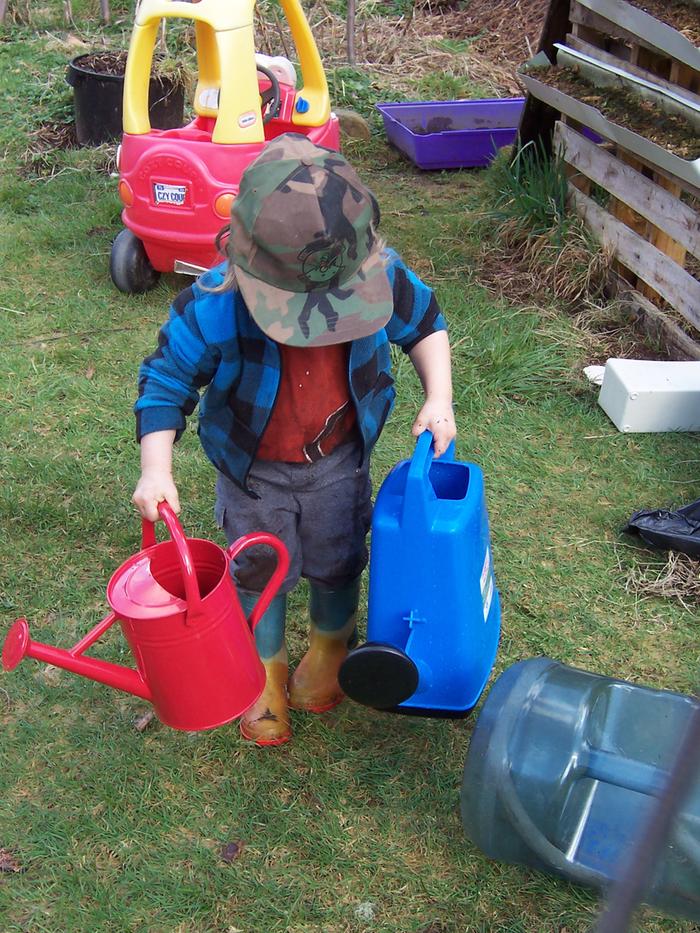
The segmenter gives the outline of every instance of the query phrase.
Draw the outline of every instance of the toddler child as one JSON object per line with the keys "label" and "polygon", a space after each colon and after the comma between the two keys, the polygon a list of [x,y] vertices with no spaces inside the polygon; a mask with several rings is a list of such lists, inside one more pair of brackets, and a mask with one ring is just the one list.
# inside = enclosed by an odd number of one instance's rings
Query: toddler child
{"label": "toddler child", "polygon": [[[340,153],[315,146],[303,135],[285,134],[271,141],[244,173],[232,209],[226,249],[228,261],[208,271],[175,299],[154,353],[142,362],[135,408],[142,472],[132,499],[143,517],[156,522],[158,502],[166,501],[179,513],[178,493],[172,477],[172,448],[199,401],[199,441],[217,472],[215,514],[230,543],[245,533],[264,529],[283,540],[292,560],[287,578],[255,630],[256,644],[267,674],[263,695],[241,718],[241,735],[259,745],[279,745],[291,737],[289,706],[317,713],[331,708],[343,698],[336,674],[354,638],[360,576],[367,562],[366,538],[371,516],[370,454],[394,402],[390,341],[407,353],[421,380],[426,397],[412,427],[414,436],[430,429],[438,457],[455,437],[449,347],[445,322],[432,291],[376,236],[380,210],[374,197]],[[310,626],[309,649],[289,680],[284,633],[287,595],[302,575],[310,582]],[[244,611],[249,614],[272,572],[275,557],[264,547],[250,547],[235,564],[234,574]]]}

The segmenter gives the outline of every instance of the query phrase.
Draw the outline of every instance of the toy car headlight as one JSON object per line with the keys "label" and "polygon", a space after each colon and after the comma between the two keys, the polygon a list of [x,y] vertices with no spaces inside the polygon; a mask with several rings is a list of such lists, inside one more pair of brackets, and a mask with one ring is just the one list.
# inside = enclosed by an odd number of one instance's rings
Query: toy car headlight
{"label": "toy car headlight", "polygon": [[133,192],[129,184],[123,179],[121,179],[118,184],[118,194],[123,204],[127,207],[133,206],[134,198]]}
{"label": "toy car headlight", "polygon": [[230,215],[231,206],[234,201],[236,194],[229,192],[218,195],[214,202],[214,210],[217,215],[224,219],[228,220]]}

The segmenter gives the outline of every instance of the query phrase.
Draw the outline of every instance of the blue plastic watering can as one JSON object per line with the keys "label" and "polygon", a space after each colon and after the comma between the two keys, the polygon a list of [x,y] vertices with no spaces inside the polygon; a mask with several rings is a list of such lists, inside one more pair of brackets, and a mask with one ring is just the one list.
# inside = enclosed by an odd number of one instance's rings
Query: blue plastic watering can
{"label": "blue plastic watering can", "polygon": [[477,465],[454,460],[454,445],[438,460],[433,459],[432,434],[426,431],[419,437],[412,459],[398,463],[379,489],[373,514],[370,559],[367,643],[349,653],[338,676],[342,688],[352,699],[375,708],[433,716],[461,716],[470,711],[477,702],[493,666],[500,634],[500,604],[494,576],[482,472]]}

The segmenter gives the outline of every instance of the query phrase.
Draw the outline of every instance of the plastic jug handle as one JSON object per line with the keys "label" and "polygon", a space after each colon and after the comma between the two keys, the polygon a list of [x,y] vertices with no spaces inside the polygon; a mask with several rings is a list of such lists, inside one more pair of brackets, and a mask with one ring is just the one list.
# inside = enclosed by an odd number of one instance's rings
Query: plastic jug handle
{"label": "plastic jug handle", "polygon": [[[186,621],[192,621],[201,613],[201,598],[199,586],[187,538],[177,517],[169,504],[164,501],[158,504],[158,510],[164,522],[175,545],[182,573],[188,610]],[[142,549],[152,546],[156,543],[155,524],[146,519],[142,519]]]}
{"label": "plastic jug handle", "polygon": [[252,632],[267,609],[286,576],[289,568],[290,558],[286,547],[280,539],[267,532],[257,532],[242,536],[230,545],[226,552],[229,558],[233,560],[247,547],[255,545],[268,545],[275,550],[277,557],[277,565],[271,577],[254,606],[248,618],[248,622]]}
{"label": "plastic jug handle", "polygon": [[413,532],[419,534],[425,530],[430,528],[431,522],[428,512],[429,504],[437,499],[429,478],[429,474],[433,459],[433,434],[427,430],[418,437],[408,471],[401,515],[401,525],[404,531],[409,533]]}
{"label": "plastic jug handle", "polygon": [[[501,716],[496,722],[489,744],[489,754],[502,765],[494,781],[496,794],[507,813],[513,826],[520,837],[542,861],[578,883],[598,886],[607,880],[604,873],[573,862],[545,836],[527,812],[521,801],[511,775],[509,763],[509,748],[507,732],[509,721],[507,716]],[[524,703],[530,684],[513,691],[511,701],[519,708],[520,702]]]}
{"label": "plastic jug handle", "polygon": [[579,865],[568,859],[562,851],[549,841],[527,813],[519,798],[510,773],[502,773],[497,777],[496,784],[498,795],[508,814],[518,834],[542,861],[580,884],[596,886],[608,880],[604,873]]}

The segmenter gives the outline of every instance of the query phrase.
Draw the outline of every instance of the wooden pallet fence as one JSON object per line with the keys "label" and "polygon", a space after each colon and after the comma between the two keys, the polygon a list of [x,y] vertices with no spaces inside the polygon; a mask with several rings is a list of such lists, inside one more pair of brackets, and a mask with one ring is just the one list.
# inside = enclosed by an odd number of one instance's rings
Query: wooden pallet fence
{"label": "wooden pallet fence", "polygon": [[[561,43],[600,62],[621,68],[629,74],[648,81],[668,90],[682,88],[685,98],[700,105],[700,51],[685,36],[624,0],[550,0],[537,50],[545,53],[552,63],[557,57],[556,43]],[[528,88],[529,92],[520,128],[520,137],[524,145],[535,141],[549,152],[557,106]]]}
{"label": "wooden pallet fence", "polygon": [[602,61],[606,55],[614,60],[611,64],[622,62],[628,64],[626,71],[659,83],[658,78],[700,94],[700,79],[698,75],[700,64],[700,51],[671,27],[623,0],[571,0],[569,14],[572,36],[581,43],[597,50],[595,57]]}
{"label": "wooden pallet fence", "polygon": [[[521,69],[521,78],[529,93],[520,130],[521,143],[538,142],[560,154],[567,172],[570,202],[592,232],[613,255],[617,287],[624,281],[639,304],[641,316],[652,323],[655,329],[671,335],[680,352],[697,359],[700,349],[700,160],[685,159],[659,142],[651,124],[648,131],[633,129],[560,87],[546,75],[546,63],[538,59]],[[625,0],[551,0],[539,47],[551,62],[578,70],[582,76],[601,88],[612,85],[652,99],[656,105],[687,120],[690,134],[700,131],[700,50],[679,32]],[[683,317],[685,332],[669,314],[669,308]]]}
{"label": "wooden pallet fence", "polygon": [[[560,120],[555,125],[554,146],[570,172],[583,177],[609,194],[615,214],[604,208],[585,192],[586,188],[572,180],[569,185],[570,201],[586,224],[622,265],[649,287],[652,295],[659,296],[700,333],[700,281],[684,267],[686,253],[700,260],[700,214],[680,198],[680,188],[668,187],[642,173],[643,166],[635,160],[626,161],[596,144]],[[616,205],[624,205],[626,212],[618,209]]]}

